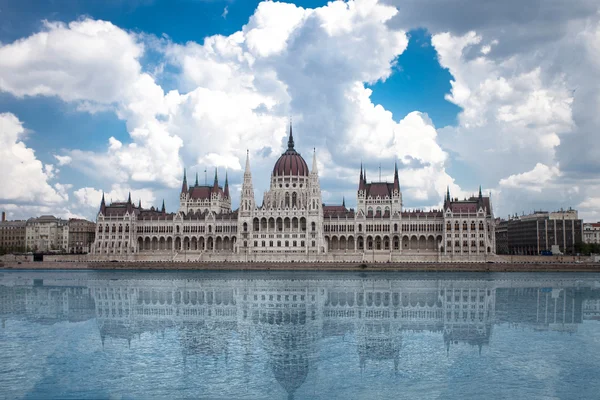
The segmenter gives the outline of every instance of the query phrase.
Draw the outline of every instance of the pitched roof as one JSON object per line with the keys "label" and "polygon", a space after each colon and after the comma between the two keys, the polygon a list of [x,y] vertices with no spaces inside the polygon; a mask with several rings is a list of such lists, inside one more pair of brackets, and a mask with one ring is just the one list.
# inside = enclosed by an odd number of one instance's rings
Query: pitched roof
{"label": "pitched roof", "polygon": [[[199,186],[193,186],[189,188],[188,192],[190,199],[199,199],[203,200],[210,199],[212,194],[214,191],[214,186],[201,185]],[[224,194],[223,190],[219,185],[217,188],[217,193]]]}
{"label": "pitched roof", "polygon": [[354,218],[354,210],[350,209],[349,211],[344,205],[323,205],[323,212],[324,218]]}
{"label": "pitched roof", "polygon": [[376,196],[383,197],[392,197],[393,190],[394,184],[385,182],[373,182],[366,185],[366,193],[367,197],[371,196],[372,197],[378,197]]}

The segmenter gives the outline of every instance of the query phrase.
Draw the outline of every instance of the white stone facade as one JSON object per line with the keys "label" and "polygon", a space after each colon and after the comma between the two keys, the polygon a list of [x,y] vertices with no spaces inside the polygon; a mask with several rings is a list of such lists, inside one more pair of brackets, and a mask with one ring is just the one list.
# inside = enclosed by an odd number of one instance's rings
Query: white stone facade
{"label": "white stone facade", "polygon": [[38,218],[30,218],[26,224],[26,248],[35,252],[62,251],[68,251],[69,228],[67,220],[59,219],[53,216],[45,215]]}
{"label": "white stone facade", "polygon": [[600,223],[584,223],[583,228],[583,242],[589,244],[600,244]]}
{"label": "white stone facade", "polygon": [[361,166],[355,211],[344,205],[323,205],[315,152],[310,170],[301,155],[295,151],[291,125],[288,148],[276,163],[271,176],[269,190],[264,193],[261,206],[255,202],[249,156],[246,161],[239,208],[232,211],[227,178],[224,187],[219,186],[217,172],[212,185],[189,185],[184,174],[178,213],[166,213],[165,209],[144,209],[127,201],[106,206],[103,199],[98,217],[96,241],[92,249],[94,259],[113,259],[171,261],[200,260],[225,261],[370,261],[387,262],[410,261],[481,261],[495,253],[495,230],[491,199],[481,194],[464,200],[452,199],[447,192],[443,209],[428,211],[404,211],[397,167],[394,176],[394,182],[367,182],[366,173]]}

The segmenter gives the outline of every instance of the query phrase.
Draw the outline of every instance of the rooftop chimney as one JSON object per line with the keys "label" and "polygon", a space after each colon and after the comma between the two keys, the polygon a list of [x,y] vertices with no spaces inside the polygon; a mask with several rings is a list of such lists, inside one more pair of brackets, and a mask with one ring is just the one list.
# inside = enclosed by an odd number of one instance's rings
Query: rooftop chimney
{"label": "rooftop chimney", "polygon": [[5,222],[6,220],[6,214],[3,210],[2,215],[2,222]]}

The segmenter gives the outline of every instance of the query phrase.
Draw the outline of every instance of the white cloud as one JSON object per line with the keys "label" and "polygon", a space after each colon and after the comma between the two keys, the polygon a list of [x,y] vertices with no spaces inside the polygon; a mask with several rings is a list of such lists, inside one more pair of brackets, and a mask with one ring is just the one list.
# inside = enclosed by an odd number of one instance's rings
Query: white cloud
{"label": "white cloud", "polygon": [[[106,204],[109,205],[111,201],[118,202],[122,202],[126,201],[130,192],[132,201],[136,206],[141,199],[142,207],[150,207],[156,200],[154,193],[151,189],[132,189],[115,183],[108,192],[104,192]],[[99,209],[103,192],[104,191],[90,187],[85,187],[75,190],[73,193],[79,204],[85,207]]]}
{"label": "white cloud", "polygon": [[[191,42],[181,45],[127,32],[107,22],[86,19],[66,24],[47,23],[42,32],[0,48],[0,89],[19,96],[34,95],[57,96],[88,112],[113,110],[126,122],[131,141],[109,138],[105,152],[83,152],[75,149],[57,158],[59,165],[69,165],[124,188],[135,182],[157,182],[170,188],[179,187],[183,165],[218,166],[239,171],[249,148],[257,191],[266,189],[271,166],[284,146],[288,116],[293,114],[297,147],[310,162],[310,150],[317,146],[322,177],[335,181],[346,192],[355,189],[355,176],[361,156],[371,170],[370,160],[401,161],[401,184],[405,192],[405,203],[437,204],[449,184],[454,197],[468,195],[460,186],[474,190],[478,184],[464,183],[447,173],[449,164],[457,160],[505,198],[523,187],[538,188],[549,183],[565,191],[564,201],[590,196],[584,191],[568,192],[566,180],[577,161],[576,152],[564,150],[576,146],[571,138],[584,127],[581,121],[593,121],[586,131],[597,132],[597,112],[577,113],[600,105],[600,98],[592,85],[583,86],[586,77],[598,77],[599,27],[593,16],[584,26],[560,23],[558,31],[549,31],[550,23],[584,15],[579,4],[564,13],[552,13],[551,22],[517,26],[503,18],[503,12],[483,16],[490,26],[477,26],[477,18],[464,18],[463,24],[443,19],[459,19],[471,12],[483,12],[477,4],[455,13],[417,18],[423,3],[407,0],[399,9],[371,0],[332,2],[318,9],[304,9],[288,3],[262,2],[243,29],[229,36],[213,35],[200,44]],[[433,42],[441,63],[453,76],[447,100],[462,108],[458,126],[437,129],[425,114],[417,111],[399,117],[373,102],[365,84],[387,79],[407,45],[405,30],[421,20],[434,33]],[[165,55],[153,74],[175,69],[177,89],[166,93],[139,62],[149,46]],[[588,163],[600,148],[580,138],[578,151]],[[579,63],[566,64],[562,61],[578,54],[584,56],[585,74]],[[538,30],[543,38],[537,52],[528,51]],[[579,93],[588,93],[589,107],[581,107]],[[40,169],[49,177],[57,172],[48,167]],[[525,35],[527,43],[516,42],[517,33]],[[546,181],[534,181],[538,176],[552,176]]]}
{"label": "white cloud", "polygon": [[36,158],[34,151],[26,146],[23,140],[26,132],[21,121],[12,113],[1,113],[0,118],[0,172],[0,185],[3,189],[0,196],[0,200],[5,201],[50,204],[61,203],[69,198],[64,190],[56,190],[47,182],[55,176],[55,170],[52,164],[44,164]]}
{"label": "white cloud", "polygon": [[526,190],[540,191],[545,187],[554,179],[560,176],[560,169],[556,166],[549,166],[539,163],[537,163],[533,169],[523,173],[512,175],[499,181],[500,186],[512,188],[518,188]]}
{"label": "white cloud", "polygon": [[70,156],[66,156],[54,155],[54,156],[58,162],[59,165],[62,166],[67,165],[71,163],[72,159]]}

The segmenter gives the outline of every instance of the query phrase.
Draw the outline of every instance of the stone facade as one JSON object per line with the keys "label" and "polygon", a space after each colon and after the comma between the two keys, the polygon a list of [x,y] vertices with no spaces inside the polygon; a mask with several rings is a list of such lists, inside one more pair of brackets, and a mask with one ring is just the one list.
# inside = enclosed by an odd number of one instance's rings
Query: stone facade
{"label": "stone facade", "polygon": [[589,244],[600,244],[600,222],[596,223],[584,223],[583,228],[583,242]]}
{"label": "stone facade", "polygon": [[0,254],[16,252],[26,252],[26,221],[18,220],[16,221],[4,221],[0,222]]}
{"label": "stone facade", "polygon": [[402,195],[396,166],[393,183],[368,181],[361,164],[355,209],[347,208],[344,201],[339,205],[323,205],[315,152],[311,169],[296,149],[290,124],[288,147],[276,163],[271,174],[270,189],[263,194],[262,205],[255,202],[249,155],[246,159],[239,209],[232,210],[228,179],[223,187],[219,185],[217,171],[212,185],[199,185],[197,177],[194,185],[188,185],[185,170],[177,213],[167,213],[165,207],[144,209],[130,201],[106,205],[103,197],[97,219],[97,235],[92,249],[93,259],[113,259],[167,261],[200,260],[227,261],[405,261],[422,259],[429,261],[458,260],[482,260],[495,253],[495,222],[490,198],[481,194],[462,200],[451,198],[448,190],[441,210],[409,211],[403,209]]}
{"label": "stone facade", "polygon": [[528,215],[516,216],[507,220],[502,220],[497,224],[496,235],[504,246],[498,246],[498,254],[525,255],[537,255],[552,251],[552,246],[558,246],[561,252],[565,254],[573,254],[575,250],[575,244],[583,242],[583,222],[578,217],[577,210],[571,210],[551,212],[538,211]]}
{"label": "stone facade", "polygon": [[88,253],[95,239],[95,231],[96,223],[82,219],[69,219],[68,224],[68,253]]}
{"label": "stone facade", "polygon": [[69,230],[68,221],[49,215],[45,215],[38,218],[31,218],[26,221],[26,246],[30,251],[37,252],[59,251],[66,252],[68,248]]}

